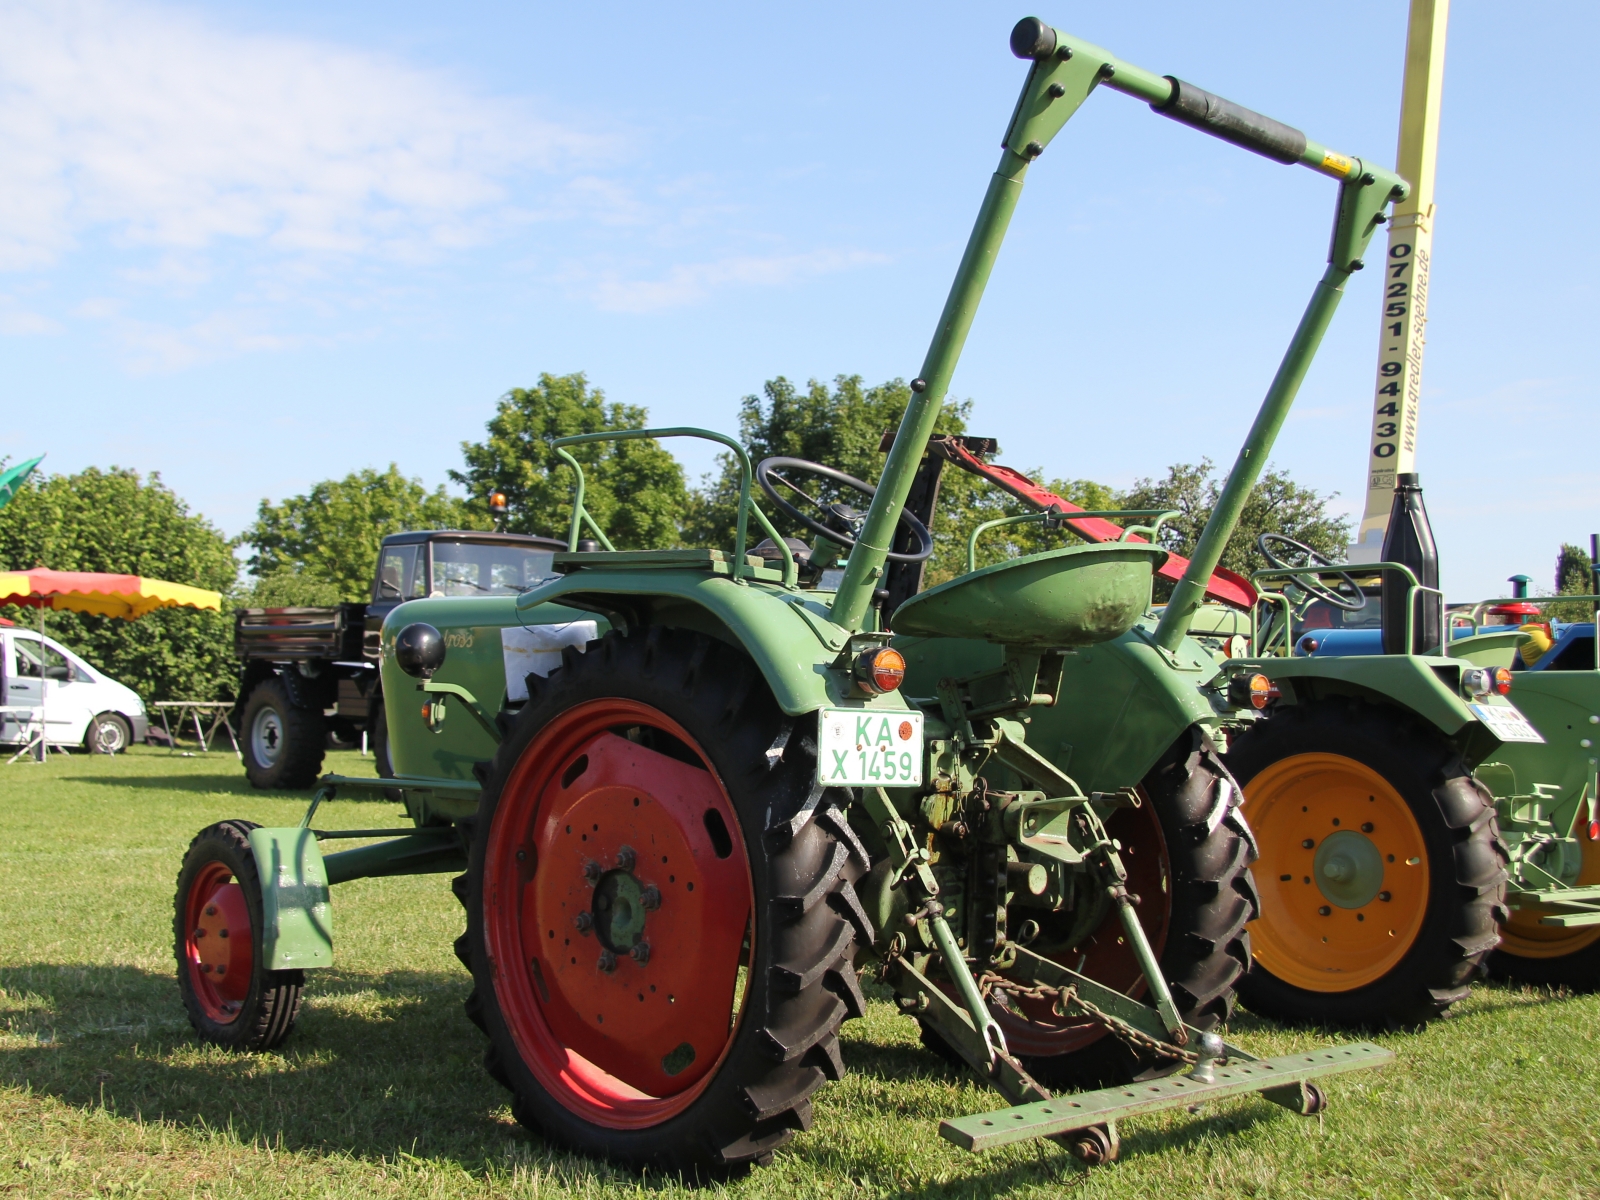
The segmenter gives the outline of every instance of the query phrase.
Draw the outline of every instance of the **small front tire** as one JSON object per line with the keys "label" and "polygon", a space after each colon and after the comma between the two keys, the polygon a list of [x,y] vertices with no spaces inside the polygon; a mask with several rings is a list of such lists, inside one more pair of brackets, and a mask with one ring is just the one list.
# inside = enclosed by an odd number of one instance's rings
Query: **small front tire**
{"label": "small front tire", "polygon": [[191,1024],[202,1040],[234,1050],[258,1051],[276,1048],[293,1030],[304,988],[303,970],[264,970],[262,886],[248,835],[257,825],[251,821],[223,821],[201,831],[191,842],[178,877],[174,923],[175,952],[179,991]]}

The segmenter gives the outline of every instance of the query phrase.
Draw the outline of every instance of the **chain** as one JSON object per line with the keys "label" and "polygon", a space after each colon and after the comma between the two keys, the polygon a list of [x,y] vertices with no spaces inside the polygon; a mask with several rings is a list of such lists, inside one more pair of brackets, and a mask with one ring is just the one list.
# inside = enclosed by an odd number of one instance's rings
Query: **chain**
{"label": "chain", "polygon": [[1190,1064],[1198,1061],[1198,1054],[1153,1037],[1095,1005],[1081,996],[1075,987],[1055,988],[1042,984],[1026,986],[993,973],[986,973],[978,980],[981,991],[986,997],[994,991],[1001,991],[1014,998],[1049,1001],[1055,1013],[1066,1017],[1069,1004],[1133,1049],[1164,1058]]}

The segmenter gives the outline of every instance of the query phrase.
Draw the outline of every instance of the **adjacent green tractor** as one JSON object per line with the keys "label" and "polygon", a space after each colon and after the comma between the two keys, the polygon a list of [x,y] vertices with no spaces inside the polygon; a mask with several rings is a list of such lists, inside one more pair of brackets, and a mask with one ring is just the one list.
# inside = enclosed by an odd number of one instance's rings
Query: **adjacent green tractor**
{"label": "adjacent green tractor", "polygon": [[[1403,180],[1182,81],[1152,74],[1029,17],[1010,38],[1029,71],[953,287],[876,487],[815,462],[750,460],[735,440],[694,429],[658,429],[568,437],[553,444],[577,480],[568,551],[554,559],[559,578],[512,597],[428,599],[401,604],[384,621],[381,666],[394,778],[326,778],[298,828],[268,829],[227,821],[198,835],[180,873],[175,931],[180,991],[201,1036],[243,1050],[277,1044],[291,1029],[307,970],[332,962],[330,885],[363,876],[450,871],[466,917],[457,952],[473,979],[467,1014],[488,1036],[487,1072],[510,1090],[515,1117],[549,1139],[628,1163],[707,1175],[762,1161],[810,1122],[813,1095],[844,1072],[838,1029],[866,1007],[856,963],[866,955],[930,1044],[993,1084],[1011,1107],[944,1122],[942,1135],[970,1150],[1051,1137],[1088,1163],[1115,1157],[1119,1119],[1249,1091],[1304,1115],[1325,1107],[1317,1077],[1388,1061],[1389,1052],[1361,1043],[1259,1061],[1221,1037],[1250,956],[1253,839],[1217,750],[1225,726],[1252,719],[1247,677],[1227,675],[1186,631],[1349,277]],[[1147,522],[1112,539],[1015,558],[922,590],[919,571],[933,544],[908,506],[944,396],[1029,168],[1089,94],[1101,86],[1146,100],[1155,111],[1285,164],[1303,164],[1339,183],[1329,260],[1195,553],[1165,610],[1151,610],[1152,575],[1169,557],[1152,543],[1165,512],[1082,514]],[[740,464],[739,522],[732,547],[643,552],[614,549],[586,512],[576,447],[602,438],[710,437]],[[312,824],[327,798],[378,786],[402,791],[413,829],[323,831]],[[784,539],[754,497],[756,487],[813,540]],[[324,857],[321,846],[341,837],[368,843]]]}
{"label": "adjacent green tractor", "polygon": [[1250,1008],[1281,1019],[1364,1026],[1411,1025],[1428,1021],[1465,996],[1471,980],[1486,971],[1530,982],[1591,988],[1600,985],[1600,832],[1594,821],[1596,727],[1600,722],[1592,624],[1576,624],[1528,670],[1516,655],[1527,636],[1515,628],[1481,626],[1482,611],[1455,628],[1445,619],[1425,512],[1414,477],[1402,473],[1390,522],[1400,549],[1376,564],[1333,564],[1287,538],[1267,534],[1260,548],[1274,565],[1253,577],[1263,587],[1261,617],[1253,626],[1238,613],[1213,608],[1205,615],[1213,647],[1243,632],[1251,647],[1222,668],[1261,674],[1266,717],[1234,735],[1225,761],[1246,792],[1245,809],[1260,846],[1261,915],[1251,927],[1254,969],[1241,990]]}

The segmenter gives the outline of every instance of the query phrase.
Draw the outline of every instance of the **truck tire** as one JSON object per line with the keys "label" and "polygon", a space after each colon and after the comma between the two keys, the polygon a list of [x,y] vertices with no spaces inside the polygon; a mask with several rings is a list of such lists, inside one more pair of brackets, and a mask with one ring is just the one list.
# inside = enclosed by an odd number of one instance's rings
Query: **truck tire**
{"label": "truck tire", "polygon": [[186,852],[178,878],[174,920],[175,954],[180,995],[192,1027],[204,1041],[242,1052],[276,1048],[292,1031],[304,991],[304,972],[263,970],[263,912],[260,877],[247,836],[257,823],[232,819],[212,825],[196,835]]}
{"label": "truck tire", "polygon": [[[1495,978],[1538,986],[1565,987],[1584,992],[1600,990],[1600,926],[1565,928],[1539,925],[1540,907],[1532,906],[1514,911],[1502,925],[1500,946],[1488,958],[1489,973]],[[1580,807],[1576,823],[1582,851],[1576,886],[1600,885],[1600,842],[1588,837],[1589,822],[1594,819],[1591,808]]]}
{"label": "truck tire", "polygon": [[[1248,831],[1236,812],[1240,793],[1202,729],[1191,727],[1180,736],[1141,781],[1141,808],[1118,810],[1108,823],[1108,832],[1120,842],[1130,890],[1140,896],[1138,914],[1185,1022],[1207,1031],[1225,1024],[1233,1013],[1236,984],[1250,964],[1248,925],[1259,907],[1249,868],[1255,851]],[[1011,1047],[1038,1081],[1056,1091],[1103,1087],[1172,1072],[1183,1064],[1134,1050],[1091,1021],[1065,1022],[1051,1013],[1049,1002],[1025,1001],[994,1011]],[[1048,947],[1049,922],[1031,947],[1117,990],[1144,997],[1145,989],[1133,951],[1123,943],[1120,918],[1113,910],[1093,934],[1073,946]],[[1013,929],[1042,910],[1014,907],[1007,925]],[[925,1030],[924,1041],[932,1046],[938,1035]]]}
{"label": "truck tire", "polygon": [[1469,984],[1498,940],[1498,922],[1504,919],[1508,853],[1499,835],[1493,800],[1445,739],[1397,708],[1341,699],[1290,706],[1256,723],[1234,740],[1226,761],[1245,789],[1245,813],[1261,846],[1257,877],[1262,886],[1262,915],[1252,927],[1253,967],[1240,989],[1246,1007],[1275,1019],[1371,1028],[1412,1027],[1427,1022],[1467,995]]}
{"label": "truck tire", "polygon": [[241,752],[247,776],[253,786],[264,789],[301,789],[311,787],[319,775],[327,744],[326,722],[321,712],[296,706],[282,680],[275,676],[256,684],[245,704],[241,724]]}
{"label": "truck tire", "polygon": [[563,666],[546,680],[530,679],[532,695],[491,763],[476,819],[469,869],[457,886],[466,906],[467,931],[457,948],[474,977],[467,1013],[490,1037],[485,1069],[512,1092],[515,1118],[547,1139],[636,1167],[712,1178],[769,1160],[774,1150],[811,1125],[811,1097],[825,1081],[843,1076],[837,1031],[865,1007],[853,966],[856,942],[872,935],[852,885],[868,865],[836,802],[845,798],[816,786],[814,721],[784,716],[746,654],[703,635],[655,628],[563,650]]}

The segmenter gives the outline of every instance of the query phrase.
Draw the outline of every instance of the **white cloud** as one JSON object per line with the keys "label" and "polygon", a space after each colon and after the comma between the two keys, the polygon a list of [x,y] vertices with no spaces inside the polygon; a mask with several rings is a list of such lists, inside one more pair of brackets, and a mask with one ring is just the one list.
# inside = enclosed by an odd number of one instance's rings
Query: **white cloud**
{"label": "white cloud", "polygon": [[517,216],[510,185],[517,175],[549,171],[591,158],[604,148],[600,139],[555,125],[514,102],[476,95],[447,76],[366,52],[291,38],[230,33],[180,12],[146,4],[97,0],[0,0],[0,270],[49,267],[89,230],[107,230],[123,245],[194,252],[228,239],[248,240],[291,253],[375,254],[407,258],[482,241]]}
{"label": "white cloud", "polygon": [[21,308],[11,296],[0,296],[0,335],[11,336],[34,336],[58,334],[63,331],[61,325],[49,317]]}
{"label": "white cloud", "polygon": [[604,278],[592,287],[592,296],[601,309],[619,312],[644,313],[699,301],[715,289],[728,286],[781,285],[800,278],[888,262],[888,256],[874,252],[825,250],[792,255],[730,257],[711,262],[675,265],[659,280]]}

